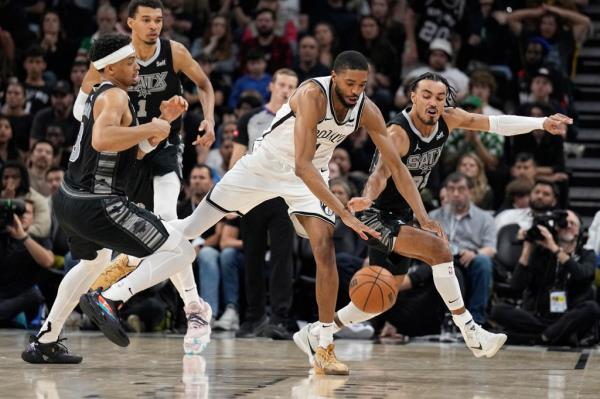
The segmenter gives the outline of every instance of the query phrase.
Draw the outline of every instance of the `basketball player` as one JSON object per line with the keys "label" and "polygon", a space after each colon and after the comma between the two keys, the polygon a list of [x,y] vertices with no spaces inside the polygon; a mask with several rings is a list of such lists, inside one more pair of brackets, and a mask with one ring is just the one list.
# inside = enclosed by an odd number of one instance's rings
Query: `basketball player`
{"label": "basketball player", "polygon": [[[386,131],[385,123],[379,109],[363,94],[368,76],[368,63],[363,55],[354,51],[347,51],[337,55],[331,76],[311,79],[302,84],[279,110],[260,140],[255,141],[254,151],[240,159],[234,166],[202,201],[189,217],[173,224],[189,238],[198,236],[220,220],[229,212],[236,212],[242,215],[264,201],[281,196],[288,205],[290,215],[297,232],[310,240],[317,266],[316,293],[319,310],[319,336],[314,362],[315,372],[327,374],[348,374],[348,367],[336,359],[333,342],[333,319],[338,286],[338,280],[333,243],[334,214],[338,214],[342,221],[365,239],[377,240],[379,234],[355,218],[328,189],[328,162],[335,147],[359,127],[365,127],[389,168],[394,182],[415,213],[416,218],[424,229],[442,234],[441,226],[428,217],[410,174],[395,151]],[[127,282],[128,276],[114,286]]]}
{"label": "basketball player", "polygon": [[[161,0],[132,0],[129,5],[129,17],[127,22],[132,31],[132,43],[136,50],[137,61],[140,66],[140,77],[137,84],[129,88],[129,96],[136,109],[139,122],[146,123],[160,114],[159,108],[161,101],[182,93],[181,85],[178,74],[183,73],[197,85],[205,119],[200,123],[199,130],[205,133],[195,142],[208,148],[214,141],[214,92],[209,79],[184,46],[177,42],[159,38],[163,21]],[[181,117],[171,124],[171,132],[168,138],[136,164],[127,193],[131,201],[141,203],[166,221],[177,219],[176,207],[181,185],[183,144],[180,137]],[[188,325],[184,343],[185,353],[199,353],[209,340],[210,326],[204,323],[198,324],[197,320],[211,320],[212,314],[209,304],[200,299],[194,278],[192,265],[170,278],[184,302]],[[107,287],[135,268],[140,260],[128,255],[119,255],[90,288]],[[84,91],[89,92],[91,86],[99,81],[99,74],[92,65],[87,73],[82,86]],[[86,94],[80,91],[74,110],[75,117],[81,112]]]}
{"label": "basketball player", "polygon": [[109,292],[104,298],[95,293],[89,297],[90,301],[81,304],[83,309],[101,329],[113,334],[110,338],[122,346],[128,345],[129,341],[116,315],[116,307],[133,295],[167,278],[191,262],[195,255],[193,248],[180,232],[163,222],[152,213],[131,203],[125,195],[128,176],[140,149],[139,143],[146,141],[146,145],[157,144],[169,135],[171,121],[179,117],[187,108],[187,103],[181,96],[176,96],[161,105],[161,119],[154,118],[151,122],[138,125],[135,110],[127,94],[127,88],[137,82],[139,69],[130,37],[122,35],[109,35],[96,39],[89,55],[101,77],[101,83],[95,87],[86,101],[80,130],[69,161],[69,167],[63,183],[53,200],[53,209],[61,226],[67,237],[74,257],[82,260],[62,279],[53,308],[37,336],[32,336],[28,347],[22,354],[23,360],[32,363],[80,363],[81,356],[70,355],[58,337],[65,320],[75,307],[80,298],[102,271],[113,250],[147,258],[130,276],[129,295],[125,298],[111,297]]}
{"label": "basketball player", "polygon": [[[453,258],[446,240],[412,226],[413,216],[409,206],[390,178],[390,170],[375,154],[375,170],[368,180],[362,197],[352,199],[348,205],[353,211],[365,211],[359,218],[369,226],[378,226],[383,237],[390,237],[385,245],[369,246],[370,263],[388,268],[395,276],[398,287],[402,284],[412,258],[418,259],[432,266],[435,286],[452,314],[455,324],[459,327],[467,345],[477,357],[493,357],[507,339],[506,334],[491,334],[475,323],[470,313],[465,309],[458,282],[454,274]],[[407,108],[388,123],[388,132],[401,159],[407,166],[418,189],[425,188],[430,173],[439,160],[444,144],[452,130],[458,128],[480,131],[489,131],[506,136],[526,133],[536,129],[543,129],[553,134],[561,134],[573,120],[563,115],[556,114],[548,118],[534,118],[514,116],[489,116],[469,113],[454,107],[454,91],[445,78],[435,73],[425,73],[416,79],[410,88],[412,108]],[[335,314],[336,331],[349,324],[368,320],[378,315],[363,312],[351,302]],[[311,363],[314,356],[312,352],[316,346],[316,328],[309,324],[294,335],[294,341],[308,356]]]}

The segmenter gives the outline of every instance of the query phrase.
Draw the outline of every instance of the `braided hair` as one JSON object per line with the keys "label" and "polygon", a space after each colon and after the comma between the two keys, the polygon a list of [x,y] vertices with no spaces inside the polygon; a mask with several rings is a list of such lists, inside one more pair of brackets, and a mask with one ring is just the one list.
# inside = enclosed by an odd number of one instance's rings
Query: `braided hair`
{"label": "braided hair", "polygon": [[429,80],[437,82],[441,82],[445,85],[447,89],[446,106],[456,108],[456,89],[450,84],[446,78],[439,74],[434,72],[427,72],[422,74],[416,78],[410,83],[409,88],[409,92],[416,92],[417,87],[419,82],[423,80]]}

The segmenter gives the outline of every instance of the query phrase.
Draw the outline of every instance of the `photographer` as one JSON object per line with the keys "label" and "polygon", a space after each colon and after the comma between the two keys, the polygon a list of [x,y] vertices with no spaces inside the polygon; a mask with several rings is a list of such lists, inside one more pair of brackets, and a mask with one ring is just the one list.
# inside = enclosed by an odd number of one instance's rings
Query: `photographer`
{"label": "photographer", "polygon": [[25,200],[25,212],[20,216],[13,214],[13,223],[6,226],[4,231],[0,235],[0,326],[14,326],[10,323],[20,312],[25,312],[29,321],[35,315],[44,299],[38,287],[36,286],[41,268],[50,268],[54,261],[54,255],[50,249],[49,239],[43,239],[33,238],[28,232],[34,218],[34,206],[32,201]]}
{"label": "photographer", "polygon": [[523,305],[520,309],[503,303],[493,308],[491,318],[506,327],[508,334],[516,343],[561,344],[577,345],[579,341],[600,317],[600,307],[594,300],[594,292],[592,286],[595,269],[595,255],[593,251],[582,248],[580,219],[574,212],[569,210],[565,217],[564,212],[555,211],[546,216],[534,218],[534,226],[528,230],[521,229],[518,234],[518,239],[523,240],[523,249],[511,280],[511,286],[516,290],[523,291]]}

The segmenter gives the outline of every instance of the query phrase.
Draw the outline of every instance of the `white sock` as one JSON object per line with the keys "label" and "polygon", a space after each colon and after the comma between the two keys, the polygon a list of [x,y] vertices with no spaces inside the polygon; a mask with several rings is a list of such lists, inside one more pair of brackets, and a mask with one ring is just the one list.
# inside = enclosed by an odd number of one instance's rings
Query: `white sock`
{"label": "white sock", "polygon": [[182,237],[180,233],[165,223],[170,235],[166,242],[161,246],[157,252],[145,258],[135,270],[126,277],[101,294],[109,299],[126,302],[130,298],[137,293],[142,291],[168,278],[172,275],[182,270],[191,263],[195,256],[195,253],[190,243]]}
{"label": "white sock", "polygon": [[449,310],[456,310],[464,307],[464,304],[459,284],[454,272],[454,267],[452,262],[448,262],[432,266],[432,271],[434,283],[436,289],[444,301]]}
{"label": "white sock", "polygon": [[[369,320],[382,313],[367,313],[359,309],[350,301],[345,307],[337,311],[337,318],[344,326]],[[334,332],[338,332],[342,327],[340,327],[334,323],[335,325]]]}
{"label": "white sock", "polygon": [[319,346],[326,349],[329,345],[333,343],[333,339],[334,327],[335,323],[333,321],[329,323],[320,323],[319,342]]}
{"label": "white sock", "polygon": [[167,223],[180,231],[188,239],[194,239],[199,236],[220,221],[225,215],[225,213],[217,209],[208,203],[205,197],[196,208],[192,214],[185,219],[177,220],[173,220]]}
{"label": "white sock", "polygon": [[473,322],[473,318],[469,311],[465,309],[465,312],[461,314],[455,315],[457,314],[453,314],[453,320],[456,325],[462,330],[468,322]]}
{"label": "white sock", "polygon": [[78,304],[80,296],[87,292],[90,286],[102,272],[105,266],[109,264],[111,257],[111,250],[104,249],[99,251],[97,257],[93,260],[82,260],[66,274],[59,286],[56,298],[48,316],[45,322],[37,335],[40,342],[45,343],[55,342],[58,338],[65,322],[68,317]]}

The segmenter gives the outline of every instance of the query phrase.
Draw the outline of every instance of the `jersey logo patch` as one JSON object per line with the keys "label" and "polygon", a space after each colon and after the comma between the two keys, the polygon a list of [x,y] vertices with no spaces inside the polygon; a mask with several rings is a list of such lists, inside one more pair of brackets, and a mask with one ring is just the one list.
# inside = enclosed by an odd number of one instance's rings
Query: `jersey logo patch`
{"label": "jersey logo patch", "polygon": [[145,97],[154,92],[158,92],[163,91],[167,88],[166,79],[168,72],[164,72],[156,73],[145,75],[140,75],[139,80],[136,86],[128,90],[133,91],[137,91],[140,97]]}
{"label": "jersey logo patch", "polygon": [[441,132],[437,135],[435,139],[438,140],[444,137],[444,133],[443,131]]}
{"label": "jersey logo patch", "polygon": [[157,67],[161,67],[166,65],[166,59],[162,59],[164,60],[157,61],[156,64]]}
{"label": "jersey logo patch", "polygon": [[417,143],[414,150],[416,151],[422,149],[418,146],[420,145]]}
{"label": "jersey logo patch", "polygon": [[325,215],[329,216],[333,216],[334,214],[334,212],[322,202],[320,204],[322,209],[325,214]]}

